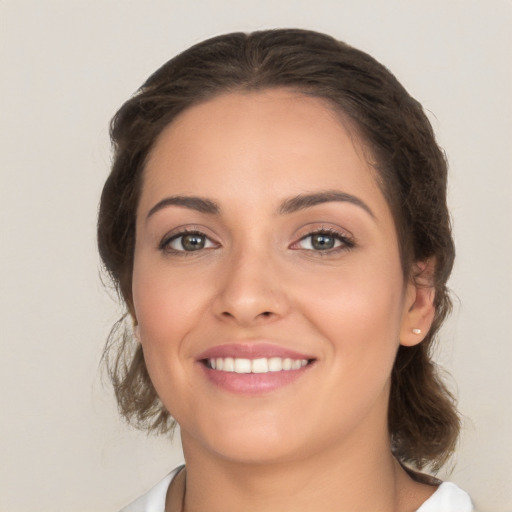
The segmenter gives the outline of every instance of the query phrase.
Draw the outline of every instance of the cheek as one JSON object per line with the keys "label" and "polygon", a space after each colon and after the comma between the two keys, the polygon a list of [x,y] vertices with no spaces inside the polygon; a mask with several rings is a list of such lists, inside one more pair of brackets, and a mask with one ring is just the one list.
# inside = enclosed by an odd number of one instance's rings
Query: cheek
{"label": "cheek", "polygon": [[135,259],[132,288],[135,312],[140,331],[140,338],[147,370],[159,397],[174,417],[174,410],[180,410],[187,405],[180,400],[180,384],[184,381],[186,373],[185,363],[187,358],[182,357],[186,350],[183,340],[194,324],[193,318],[198,318],[193,309],[198,307],[198,301],[194,299],[194,290],[198,287],[181,285],[179,280],[173,279],[155,261],[147,262],[142,258]]}
{"label": "cheek", "polygon": [[[204,321],[206,311],[212,292],[214,277],[182,271],[178,272],[172,271],[166,263],[157,261],[153,258],[146,258],[143,254],[135,259],[132,286],[135,312],[140,331],[140,336],[147,368],[157,392],[169,410],[173,409],[179,393],[175,392],[186,379],[188,368],[193,362],[193,344],[191,340]],[[210,288],[204,285],[210,283]]]}
{"label": "cheek", "polygon": [[399,267],[393,271],[367,268],[360,269],[352,268],[335,273],[321,280],[311,276],[307,281],[303,281],[304,287],[309,292],[299,294],[305,297],[304,304],[305,310],[309,309],[314,315],[322,315],[326,326],[333,328],[346,329],[352,328],[362,332],[373,330],[377,333],[391,330],[398,332],[401,318],[404,300],[404,293],[401,274]]}
{"label": "cheek", "polygon": [[132,289],[133,293],[134,307],[140,334],[140,340],[144,353],[144,357],[149,374],[158,394],[165,403],[165,397],[162,392],[164,388],[162,384],[172,376],[176,376],[180,370],[176,363],[180,360],[177,356],[181,350],[178,338],[179,332],[184,328],[182,313],[176,291],[173,292],[172,283],[159,271],[157,266],[145,264],[143,258],[135,259]]}
{"label": "cheek", "polygon": [[304,315],[313,326],[328,340],[334,356],[344,368],[344,372],[357,373],[364,376],[365,369],[380,373],[379,368],[385,373],[390,371],[398,347],[404,300],[403,281],[400,267],[391,265],[384,270],[385,266],[373,266],[361,265],[361,267],[352,266],[333,274],[327,279],[319,280],[310,275],[303,288],[308,290],[308,296],[304,293],[297,293],[304,298],[300,306]]}
{"label": "cheek", "polygon": [[184,280],[167,271],[160,265],[153,262],[145,262],[142,257],[139,261],[135,261],[133,276],[133,296],[135,312],[140,328],[142,340],[147,339],[154,343],[168,343],[171,337],[182,335],[190,326],[188,325],[198,313],[202,306],[199,292],[203,289],[191,280]]}
{"label": "cheek", "polygon": [[323,407],[330,410],[335,417],[346,417],[347,425],[352,425],[367,414],[368,410],[378,401],[384,410],[387,406],[390,377],[399,344],[399,337],[401,320],[402,290],[395,280],[386,276],[377,279],[377,274],[359,274],[354,272],[349,276],[330,280],[316,290],[318,299],[304,304],[303,308],[310,324],[315,326],[327,343],[328,362],[325,366],[324,380],[318,382],[318,390],[325,384],[322,394],[327,398]]}

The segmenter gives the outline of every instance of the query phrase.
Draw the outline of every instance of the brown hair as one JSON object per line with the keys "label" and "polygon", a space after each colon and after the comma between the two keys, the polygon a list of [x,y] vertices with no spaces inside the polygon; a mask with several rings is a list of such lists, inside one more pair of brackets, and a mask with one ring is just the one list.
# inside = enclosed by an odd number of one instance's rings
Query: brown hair
{"label": "brown hair", "polygon": [[[369,55],[323,34],[299,29],[282,29],[249,33],[236,33],[219,36],[197,44],[166,63],[152,75],[133,97],[124,104],[111,121],[111,135],[114,151],[113,167],[102,192],[98,223],[98,244],[103,263],[125,303],[131,316],[135,318],[131,291],[135,235],[135,217],[145,163],[158,135],[181,112],[191,106],[222,93],[283,87],[326,100],[355,126],[360,138],[370,150],[377,178],[391,208],[398,234],[404,275],[411,279],[414,262],[432,260],[436,268],[429,279],[435,290],[435,317],[432,327],[422,343],[412,347],[400,346],[393,369],[388,421],[393,452],[399,461],[420,468],[429,465],[434,470],[440,467],[453,451],[459,433],[459,421],[453,397],[440,379],[431,355],[434,338],[451,305],[446,285],[454,260],[454,249],[446,200],[447,165],[443,153],[437,145],[431,126],[420,104],[412,98],[388,70]],[[152,431],[167,432],[173,427],[173,420],[158,399],[146,368],[141,347],[133,341],[122,319],[112,331],[106,350],[108,366],[121,413],[133,424]]]}

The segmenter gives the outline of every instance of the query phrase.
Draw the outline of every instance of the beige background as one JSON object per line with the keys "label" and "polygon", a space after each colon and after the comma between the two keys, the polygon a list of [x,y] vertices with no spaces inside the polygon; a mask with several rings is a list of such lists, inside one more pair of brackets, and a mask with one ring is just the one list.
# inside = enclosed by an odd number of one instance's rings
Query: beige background
{"label": "beige background", "polygon": [[424,104],[451,162],[450,196],[459,256],[451,284],[461,301],[445,331],[439,358],[457,381],[461,409],[467,420],[452,479],[471,493],[481,512],[512,511],[512,431],[511,382],[512,342],[510,324],[512,313],[511,172],[512,154],[512,4],[510,0],[469,1],[445,0],[414,1],[212,0],[207,1],[157,0],[0,0],[0,225],[1,229],[0,378],[0,512],[115,511],[161,477],[181,459],[179,447],[129,430],[119,421],[109,387],[102,387],[98,365],[104,339],[120,310],[101,287],[95,243],[95,218],[100,190],[109,168],[108,120],[118,107],[152,71],[177,52],[202,39],[223,32],[293,25],[325,31],[369,52],[388,65],[412,94]]}

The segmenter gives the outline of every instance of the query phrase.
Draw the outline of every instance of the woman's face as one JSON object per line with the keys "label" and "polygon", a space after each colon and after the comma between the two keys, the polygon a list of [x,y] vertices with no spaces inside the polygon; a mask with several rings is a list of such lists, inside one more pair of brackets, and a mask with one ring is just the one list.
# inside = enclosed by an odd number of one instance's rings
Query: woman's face
{"label": "woman's face", "polygon": [[293,460],[346,444],[386,436],[387,410],[391,370],[401,336],[407,338],[416,294],[415,286],[404,283],[395,228],[390,210],[370,170],[360,146],[351,137],[336,114],[320,100],[284,90],[223,95],[187,110],[162,132],[147,163],[137,216],[133,292],[138,331],[149,373],[160,398],[181,427],[184,449],[239,461]]}

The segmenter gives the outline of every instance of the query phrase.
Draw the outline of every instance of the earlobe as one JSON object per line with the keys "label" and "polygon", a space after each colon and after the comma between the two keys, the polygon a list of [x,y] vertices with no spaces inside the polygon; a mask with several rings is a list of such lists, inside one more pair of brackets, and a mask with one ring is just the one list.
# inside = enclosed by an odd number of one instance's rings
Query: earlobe
{"label": "earlobe", "polygon": [[140,343],[140,329],[138,324],[133,326],[133,333],[136,340]]}
{"label": "earlobe", "polygon": [[435,290],[431,278],[433,274],[433,264],[430,262],[427,263],[417,264],[418,275],[408,286],[406,304],[400,334],[400,344],[404,346],[413,346],[418,344],[423,341],[431,326],[435,316],[435,308],[434,304],[435,294]]}

